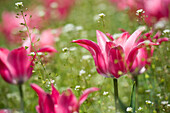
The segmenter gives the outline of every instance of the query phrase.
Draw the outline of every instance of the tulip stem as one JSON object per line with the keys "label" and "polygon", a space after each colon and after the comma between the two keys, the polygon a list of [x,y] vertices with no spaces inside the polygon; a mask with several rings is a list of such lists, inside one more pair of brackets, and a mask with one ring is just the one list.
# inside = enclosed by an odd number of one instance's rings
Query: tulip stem
{"label": "tulip stem", "polygon": [[115,113],[119,112],[118,111],[118,104],[119,106],[118,99],[118,82],[116,78],[113,79],[114,87],[114,92],[115,106]]}
{"label": "tulip stem", "polygon": [[20,98],[20,102],[21,112],[24,113],[24,101],[23,97],[24,99],[23,95],[23,91],[21,83],[18,87],[19,88]]}

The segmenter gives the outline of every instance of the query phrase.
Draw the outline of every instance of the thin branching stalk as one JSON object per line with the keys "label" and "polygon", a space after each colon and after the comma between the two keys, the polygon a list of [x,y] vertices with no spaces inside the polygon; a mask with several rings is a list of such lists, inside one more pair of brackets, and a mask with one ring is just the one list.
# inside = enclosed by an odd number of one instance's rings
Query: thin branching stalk
{"label": "thin branching stalk", "polygon": [[[34,46],[34,45],[31,38],[31,34],[26,21],[25,16],[22,10],[21,13],[21,14],[23,18],[26,29],[27,29],[28,37],[30,39],[31,45],[33,48],[38,57],[39,60],[42,66],[44,71],[48,74],[42,61],[40,57],[41,56],[38,56],[37,52],[38,53]],[[45,77],[46,79],[46,75],[44,75]]]}

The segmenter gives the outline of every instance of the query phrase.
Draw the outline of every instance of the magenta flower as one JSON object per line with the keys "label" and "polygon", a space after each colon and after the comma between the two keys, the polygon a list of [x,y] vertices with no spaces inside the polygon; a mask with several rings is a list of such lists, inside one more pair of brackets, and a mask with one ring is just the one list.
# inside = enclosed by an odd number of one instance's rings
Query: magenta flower
{"label": "magenta flower", "polygon": [[5,81],[11,84],[22,84],[26,81],[31,77],[34,64],[33,65],[33,60],[34,60],[32,56],[28,56],[28,54],[24,47],[20,47],[20,48],[15,49],[10,52],[9,50],[4,48],[0,48],[0,74]]}
{"label": "magenta flower", "polygon": [[12,113],[11,110],[5,109],[0,109],[0,113]]}
{"label": "magenta flower", "polygon": [[[34,45],[35,49],[39,52],[47,52],[51,53],[53,52],[57,52],[57,50],[53,47],[55,46],[55,42],[59,37],[59,36],[61,33],[61,29],[48,29],[44,31],[39,35],[32,34],[31,37],[32,40],[31,40]],[[24,41],[23,46],[24,47],[28,47],[28,49],[27,50],[31,52],[31,51],[35,51],[31,45],[30,38],[26,38],[28,39]]]}
{"label": "magenta flower", "polygon": [[24,21],[21,17],[17,18],[16,19],[16,14],[13,12],[3,12],[2,17],[2,23],[0,27],[0,30],[5,36],[9,42],[14,42],[16,43],[21,42],[22,38],[20,38],[26,36],[26,34],[24,33],[20,33],[19,31],[24,29],[25,27],[21,25],[20,24],[20,23],[24,23]]}
{"label": "magenta flower", "polygon": [[75,0],[40,0],[43,2],[46,9],[46,15],[47,17],[51,17],[52,19],[56,19],[56,18],[60,20],[61,20],[65,19],[68,15],[71,9],[71,8],[74,4]]}
{"label": "magenta flower", "polygon": [[144,9],[142,10],[146,12],[145,13],[141,12],[141,16],[147,16],[145,17],[145,21],[149,26],[150,24],[150,26],[154,24],[160,20],[163,19],[167,19],[168,21],[170,11],[169,7],[170,5],[170,1],[168,0],[110,0],[112,3],[116,5],[119,10],[122,10],[129,9],[129,14],[130,16],[134,16],[135,15],[137,10],[142,9]]}
{"label": "magenta flower", "polygon": [[[137,64],[137,60],[136,59],[144,58],[148,57],[145,51],[144,51],[147,46],[158,45],[160,44],[152,42],[149,38],[146,40],[141,40],[144,38],[140,37],[140,36],[143,30],[143,28],[139,29],[138,29],[131,35],[127,32],[122,33],[117,39],[114,39],[111,35],[107,34],[111,40],[112,41],[109,40],[105,34],[100,31],[96,30],[97,36],[97,40],[98,44],[90,40],[83,39],[71,41],[78,44],[86,49],[92,54],[96,67],[98,73],[106,77],[113,77],[118,78],[122,75],[127,73],[128,71],[132,70],[140,65],[141,65],[142,68],[146,63],[142,64],[143,63],[139,63],[139,65],[136,65]],[[159,42],[163,41],[165,39],[159,39]]]}
{"label": "magenta flower", "polygon": [[[138,54],[137,54],[133,64],[130,70],[130,71],[133,75],[137,75],[144,72],[146,68],[147,64],[149,66],[151,62],[151,57],[153,56],[154,48],[153,46],[150,46],[146,47],[148,48],[144,47],[138,50]],[[155,40],[156,44],[159,45],[163,42],[168,41],[169,41],[169,38],[163,37],[165,38],[159,38],[161,34],[162,33],[158,32],[157,33],[152,39],[151,36],[153,32],[153,31],[148,32],[150,33],[146,33],[135,43],[137,44],[141,43],[143,41],[147,40],[153,42],[152,40]]]}
{"label": "magenta flower", "polygon": [[146,14],[148,17],[147,19],[146,17],[146,21],[148,24],[152,24],[155,23],[161,19],[164,18],[168,19],[169,18],[170,8],[169,10],[170,2],[169,0],[144,0],[144,4],[143,7],[144,5],[143,9],[145,10]]}
{"label": "magenta flower", "polygon": [[95,91],[98,91],[99,89],[94,87],[92,88],[86,89],[83,93],[79,99],[78,101],[75,96],[71,90],[72,89],[68,89],[61,94],[57,91],[53,85],[52,86],[52,92],[53,93],[49,94],[43,91],[39,86],[35,84],[31,84],[31,87],[35,90],[39,97],[39,104],[36,108],[37,112],[40,113],[74,113],[79,112],[79,108],[82,103],[86,100],[89,94]]}

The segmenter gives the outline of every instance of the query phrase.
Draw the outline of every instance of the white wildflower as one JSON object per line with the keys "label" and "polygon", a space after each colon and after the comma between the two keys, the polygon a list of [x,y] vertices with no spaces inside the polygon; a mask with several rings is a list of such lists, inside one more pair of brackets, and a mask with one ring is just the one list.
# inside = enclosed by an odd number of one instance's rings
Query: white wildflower
{"label": "white wildflower", "polygon": [[147,103],[145,104],[151,104],[153,103],[149,100],[144,101]]}
{"label": "white wildflower", "polygon": [[132,112],[133,111],[132,107],[127,107],[126,111],[128,112]]}
{"label": "white wildflower", "polygon": [[168,104],[168,101],[161,101],[161,104],[164,105]]}
{"label": "white wildflower", "polygon": [[82,69],[81,71],[80,69],[79,76],[80,76],[84,74],[85,74],[86,71]]}
{"label": "white wildflower", "polygon": [[75,90],[79,90],[80,86],[81,85],[77,85],[75,88]]}
{"label": "white wildflower", "polygon": [[106,95],[110,92],[105,92],[104,90],[103,95]]}
{"label": "white wildflower", "polygon": [[144,108],[140,107],[139,106],[138,111],[140,111]]}
{"label": "white wildflower", "polygon": [[80,31],[83,30],[83,27],[81,26],[77,26],[75,27],[76,31]]}
{"label": "white wildflower", "polygon": [[78,49],[75,47],[70,47],[69,51],[70,49],[70,51],[74,51]]}
{"label": "white wildflower", "polygon": [[106,16],[104,13],[102,13],[98,14],[99,17],[102,18]]}
{"label": "white wildflower", "polygon": [[17,6],[18,7],[23,6],[23,2],[18,2],[14,4]]}
{"label": "white wildflower", "polygon": [[73,24],[68,24],[63,27],[63,31],[64,33],[72,31],[76,28],[75,27]]}
{"label": "white wildflower", "polygon": [[91,58],[91,55],[83,55],[82,58],[83,60],[87,60]]}
{"label": "white wildflower", "polygon": [[70,49],[66,47],[65,47],[61,50],[64,52],[68,51]]}

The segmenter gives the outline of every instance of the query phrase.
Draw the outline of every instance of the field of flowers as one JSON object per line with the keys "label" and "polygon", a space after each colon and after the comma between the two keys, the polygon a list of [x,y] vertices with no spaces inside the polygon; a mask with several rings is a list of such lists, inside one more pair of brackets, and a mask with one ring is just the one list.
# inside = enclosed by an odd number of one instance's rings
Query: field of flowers
{"label": "field of flowers", "polygon": [[0,113],[170,113],[170,47],[169,43],[170,33],[170,0],[19,0],[0,0],[0,91]]}

